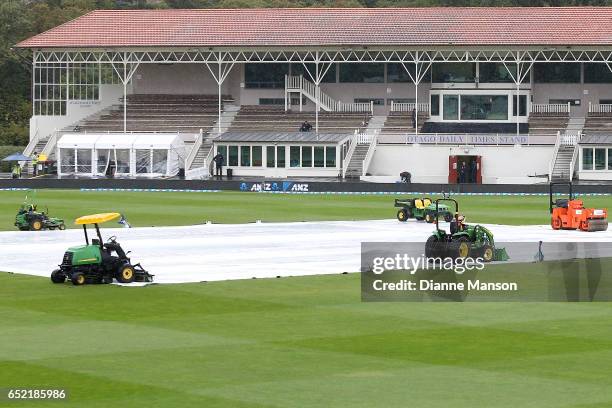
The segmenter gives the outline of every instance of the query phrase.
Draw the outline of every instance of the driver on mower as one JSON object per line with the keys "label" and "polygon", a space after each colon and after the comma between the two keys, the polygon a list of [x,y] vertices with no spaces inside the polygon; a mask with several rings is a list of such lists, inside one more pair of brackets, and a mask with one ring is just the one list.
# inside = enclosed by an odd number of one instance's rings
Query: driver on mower
{"label": "driver on mower", "polygon": [[[152,282],[153,276],[143,269],[140,264],[132,265],[130,259],[117,241],[115,236],[110,237],[108,241],[104,244],[98,224],[114,220],[122,216],[118,213],[104,213],[85,216],[76,219],[74,224],[83,225],[86,245],[68,248],[58,269],[54,270],[51,275],[52,283],[64,283],[67,278],[75,285],[82,285],[86,283],[112,283],[115,278],[119,283],[143,282]],[[98,238],[92,238],[90,245],[86,225],[94,225]]]}

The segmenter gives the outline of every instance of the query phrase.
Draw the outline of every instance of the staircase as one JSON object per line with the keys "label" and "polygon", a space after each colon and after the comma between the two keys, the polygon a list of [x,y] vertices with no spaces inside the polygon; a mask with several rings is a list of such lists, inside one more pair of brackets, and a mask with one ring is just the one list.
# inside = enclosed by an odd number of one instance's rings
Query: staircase
{"label": "staircase", "polygon": [[346,178],[360,178],[363,173],[363,162],[365,159],[370,146],[370,144],[357,144],[349,160],[349,163],[344,176]]}
{"label": "staircase", "polygon": [[573,177],[574,166],[577,159],[578,147],[582,132],[585,125],[586,118],[582,117],[574,117],[569,119],[566,128],[565,133],[559,135],[559,139],[557,143],[555,156],[550,179],[552,181],[571,181]]}
{"label": "staircase", "polygon": [[306,97],[316,104],[318,99],[319,106],[322,110],[330,112],[362,112],[373,113],[373,102],[363,103],[345,103],[334,99],[320,90],[315,84],[307,80],[302,76],[293,76],[285,75],[285,98],[291,98],[291,93],[299,93]]}
{"label": "staircase", "polygon": [[574,151],[576,148],[576,146],[570,145],[561,145],[558,150],[556,156],[554,160],[553,170],[551,176],[551,181],[555,182],[562,181],[570,181],[570,174],[572,166],[572,162],[574,158]]}
{"label": "staircase", "polygon": [[213,146],[212,139],[208,138],[204,139],[196,154],[190,167],[188,170],[193,170],[199,168],[206,167],[210,165],[210,163],[206,163],[206,159],[210,153]]}
{"label": "staircase", "polygon": [[371,134],[380,133],[384,126],[387,119],[387,115],[373,115],[368,121],[367,127],[364,129],[363,133],[367,134]]}

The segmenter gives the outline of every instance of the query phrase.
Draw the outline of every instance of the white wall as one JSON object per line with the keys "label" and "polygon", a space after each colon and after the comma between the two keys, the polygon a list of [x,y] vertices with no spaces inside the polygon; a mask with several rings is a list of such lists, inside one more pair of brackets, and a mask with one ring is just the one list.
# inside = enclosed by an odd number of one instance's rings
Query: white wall
{"label": "white wall", "polygon": [[375,176],[389,176],[396,177],[399,181],[399,172],[408,171],[412,174],[412,182],[419,183],[448,183],[449,155],[481,155],[483,183],[488,184],[526,183],[543,182],[542,178],[528,177],[538,174],[548,174],[550,162],[554,146],[481,146],[469,147],[466,153],[466,147],[448,146],[432,146],[420,144],[421,145],[378,145],[369,168],[367,172]]}
{"label": "white wall", "polygon": [[50,135],[53,131],[62,129],[71,125],[93,114],[114,104],[118,104],[123,94],[123,85],[100,85],[100,100],[86,101],[69,100],[67,103],[66,115],[60,116],[47,116],[43,115],[33,116],[30,119],[30,140],[38,133],[38,138],[45,138]]}

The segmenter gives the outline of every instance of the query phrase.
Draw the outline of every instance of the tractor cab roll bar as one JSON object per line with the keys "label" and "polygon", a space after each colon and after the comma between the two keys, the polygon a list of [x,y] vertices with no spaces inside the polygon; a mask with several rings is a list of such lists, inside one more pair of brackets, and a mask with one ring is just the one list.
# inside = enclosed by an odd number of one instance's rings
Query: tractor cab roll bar
{"label": "tractor cab roll bar", "polygon": [[436,203],[436,215],[435,220],[436,228],[437,231],[440,231],[439,224],[439,218],[437,214],[439,214],[439,203],[444,201],[453,203],[455,208],[455,210],[453,213],[453,218],[455,217],[458,212],[458,208],[459,208],[458,202],[454,199],[446,197],[442,198],[440,198],[436,199],[435,203]]}
{"label": "tractor cab roll bar", "polygon": [[553,209],[553,207],[558,205],[558,201],[553,201],[553,194],[554,186],[564,186],[568,187],[569,194],[568,198],[568,202],[574,199],[572,183],[570,182],[551,182],[549,185],[549,210],[552,215]]}

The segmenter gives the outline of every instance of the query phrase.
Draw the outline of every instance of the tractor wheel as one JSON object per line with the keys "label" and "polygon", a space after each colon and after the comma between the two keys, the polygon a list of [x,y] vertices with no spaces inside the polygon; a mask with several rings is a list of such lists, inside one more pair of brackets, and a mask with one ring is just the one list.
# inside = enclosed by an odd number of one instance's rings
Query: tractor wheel
{"label": "tractor wheel", "polygon": [[459,258],[466,258],[470,256],[470,249],[471,244],[469,240],[465,237],[461,237],[451,242],[451,257],[456,259]]}
{"label": "tractor wheel", "polygon": [[113,277],[109,275],[106,275],[102,277],[101,283],[104,284],[109,284],[113,283]]}
{"label": "tractor wheel", "polygon": [[484,262],[490,262],[493,260],[494,256],[494,250],[492,246],[488,245],[485,244],[481,249],[482,253],[482,257]]}
{"label": "tractor wheel", "polygon": [[554,229],[552,230],[557,230],[561,229],[562,223],[560,218],[553,218],[551,221],[551,227]]}
{"label": "tractor wheel", "polygon": [[133,267],[129,264],[124,264],[126,265],[121,266],[118,271],[116,277],[119,283],[130,283],[134,281],[135,277],[135,272]]}
{"label": "tractor wheel", "polygon": [[402,209],[397,212],[397,219],[401,222],[405,222],[407,219],[408,218],[407,213],[405,209]]}
{"label": "tractor wheel", "polygon": [[444,216],[444,221],[447,222],[451,222],[453,218],[452,214],[448,213],[445,213]]}
{"label": "tractor wheel", "polygon": [[433,223],[435,221],[435,217],[433,213],[429,212],[428,211],[425,215],[425,221],[428,223]]}
{"label": "tractor wheel", "polygon": [[429,258],[439,256],[438,253],[438,240],[436,236],[432,234],[427,240],[425,246],[425,256]]}
{"label": "tractor wheel", "polygon": [[35,219],[30,222],[30,229],[34,231],[38,231],[42,230],[43,225],[42,221],[38,219]]}
{"label": "tractor wheel", "polygon": [[86,283],[86,279],[85,275],[81,272],[76,272],[72,274],[71,278],[71,282],[76,286],[84,285]]}
{"label": "tractor wheel", "polygon": [[58,229],[61,230],[65,230],[66,228],[65,224],[64,223],[60,223],[62,224],[59,224]]}
{"label": "tractor wheel", "polygon": [[60,284],[65,282],[66,278],[66,275],[59,269],[57,269],[51,272],[51,281],[56,284]]}

